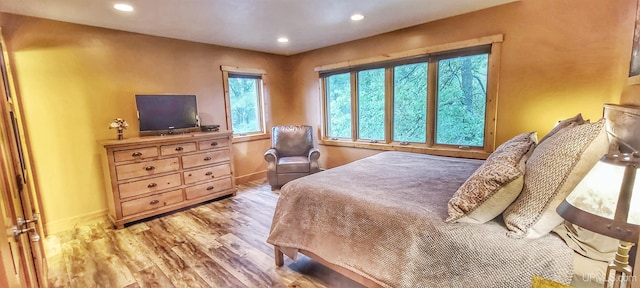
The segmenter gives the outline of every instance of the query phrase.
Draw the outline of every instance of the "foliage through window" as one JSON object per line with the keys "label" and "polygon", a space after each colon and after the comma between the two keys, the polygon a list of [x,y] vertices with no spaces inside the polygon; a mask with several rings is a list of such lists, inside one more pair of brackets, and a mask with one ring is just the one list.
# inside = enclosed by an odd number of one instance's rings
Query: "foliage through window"
{"label": "foliage through window", "polygon": [[481,54],[440,60],[438,64],[438,81],[436,131],[436,144],[442,144],[472,146],[483,146],[484,138],[486,107],[486,90],[488,59],[488,54]]}
{"label": "foliage through window", "polygon": [[331,71],[321,71],[320,76],[323,84],[325,113],[324,118],[326,128],[324,132],[325,138],[382,143],[390,143],[395,142],[400,145],[451,146],[464,149],[475,148],[484,149],[487,120],[487,88],[491,45],[480,46],[441,52],[404,59],[368,64]]}
{"label": "foliage through window", "polygon": [[373,140],[384,140],[385,98],[385,68],[374,69],[361,71],[357,72],[358,86],[358,134],[359,138]]}
{"label": "foliage through window", "polygon": [[426,143],[427,98],[427,63],[416,63],[414,64],[399,65],[394,67],[393,82],[394,91],[393,96],[394,101],[393,112],[393,141],[404,142],[413,142]]}
{"label": "foliage through window", "polygon": [[231,118],[231,124],[234,135],[243,135],[264,132],[264,123],[262,115],[262,92],[261,90],[262,82],[261,76],[234,74],[229,72],[228,77],[229,103]]}
{"label": "foliage through window", "polygon": [[327,125],[328,135],[335,138],[351,138],[351,92],[350,77],[349,73],[328,76],[326,80],[327,106],[328,121]]}

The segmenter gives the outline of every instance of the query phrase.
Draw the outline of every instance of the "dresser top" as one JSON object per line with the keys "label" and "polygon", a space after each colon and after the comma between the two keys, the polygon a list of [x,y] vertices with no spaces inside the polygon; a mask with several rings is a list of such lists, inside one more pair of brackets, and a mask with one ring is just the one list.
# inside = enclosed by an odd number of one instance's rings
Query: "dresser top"
{"label": "dresser top", "polygon": [[127,138],[120,140],[112,139],[99,141],[100,144],[106,148],[146,144],[150,144],[169,143],[187,141],[199,141],[214,138],[228,138],[231,134],[230,130],[225,132],[195,132],[180,134],[157,136],[150,136]]}

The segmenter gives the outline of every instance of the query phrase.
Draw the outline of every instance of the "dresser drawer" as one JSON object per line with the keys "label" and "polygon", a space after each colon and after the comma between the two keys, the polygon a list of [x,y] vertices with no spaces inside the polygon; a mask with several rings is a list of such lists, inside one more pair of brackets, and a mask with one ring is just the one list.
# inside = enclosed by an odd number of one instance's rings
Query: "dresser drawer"
{"label": "dresser drawer", "polygon": [[139,148],[127,150],[117,151],[113,153],[115,162],[119,162],[130,161],[135,160],[146,159],[158,156],[158,149],[155,147],[145,147],[143,148]]}
{"label": "dresser drawer", "polygon": [[153,175],[165,172],[176,171],[180,170],[178,159],[177,157],[171,158],[151,161],[136,163],[121,165],[116,167],[117,180],[122,180],[145,176]]}
{"label": "dresser drawer", "polygon": [[229,161],[230,157],[229,154],[229,150],[225,149],[226,150],[216,150],[208,152],[195,154],[191,155],[186,155],[182,157],[182,163],[184,169],[217,163],[220,162]]}
{"label": "dresser drawer", "polygon": [[188,143],[183,143],[171,145],[162,145],[160,149],[161,151],[161,155],[165,156],[166,155],[173,155],[190,152],[196,151],[196,144],[195,142],[192,142]]}
{"label": "dresser drawer", "polygon": [[207,140],[198,142],[198,146],[199,150],[207,150],[225,147],[229,146],[229,139],[225,138],[220,138],[222,139]]}
{"label": "dresser drawer", "polygon": [[156,209],[161,208],[165,206],[178,203],[183,201],[182,189],[151,195],[143,198],[127,201],[121,203],[122,211],[123,216],[127,216],[147,211]]}
{"label": "dresser drawer", "polygon": [[181,182],[180,173],[174,174],[127,183],[118,185],[121,199],[144,194],[152,192],[164,190],[170,188],[181,186]]}
{"label": "dresser drawer", "polygon": [[231,169],[229,164],[224,164],[222,165],[212,166],[190,171],[186,171],[183,173],[184,179],[185,184],[190,184],[202,181],[214,179],[219,178],[223,176],[230,175],[231,171],[229,170]]}
{"label": "dresser drawer", "polygon": [[217,193],[222,191],[227,190],[232,188],[232,178],[225,178],[217,180],[185,188],[187,200],[194,199],[200,197],[209,195]]}

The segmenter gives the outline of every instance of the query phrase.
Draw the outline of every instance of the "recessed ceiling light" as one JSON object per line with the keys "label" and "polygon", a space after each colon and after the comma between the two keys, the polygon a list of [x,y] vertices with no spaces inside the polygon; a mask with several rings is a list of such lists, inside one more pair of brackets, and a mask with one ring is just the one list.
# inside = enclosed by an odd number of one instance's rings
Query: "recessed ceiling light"
{"label": "recessed ceiling light", "polygon": [[114,5],[114,8],[120,11],[129,12],[133,11],[134,10],[132,6],[128,4],[120,3],[118,3]]}
{"label": "recessed ceiling light", "polygon": [[359,21],[364,19],[364,16],[361,14],[355,14],[351,16],[351,20],[355,21]]}
{"label": "recessed ceiling light", "polygon": [[276,40],[281,43],[285,43],[289,42],[289,39],[285,37],[281,37]]}

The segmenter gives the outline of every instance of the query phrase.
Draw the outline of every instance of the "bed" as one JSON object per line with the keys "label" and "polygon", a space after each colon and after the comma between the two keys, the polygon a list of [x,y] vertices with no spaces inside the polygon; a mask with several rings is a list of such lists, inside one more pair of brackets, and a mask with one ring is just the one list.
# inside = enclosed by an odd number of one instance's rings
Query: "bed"
{"label": "bed", "polygon": [[[341,166],[291,181],[282,187],[267,242],[274,245],[276,265],[281,266],[285,255],[295,260],[298,253],[304,254],[369,287],[530,287],[534,275],[566,284],[603,280],[583,274],[600,272],[607,264],[579,256],[556,233],[548,233],[563,220],[550,216],[575,181],[607,151],[608,143],[603,120],[593,123],[583,120],[579,115],[563,121],[538,142],[535,133],[526,133],[513,138],[532,139],[529,148],[518,152],[511,172],[490,166],[505,159],[499,153],[505,142],[487,160],[465,159],[404,152],[387,151]],[[488,195],[477,195],[478,185],[471,180],[481,176],[498,178],[511,173],[518,177],[500,183],[499,193],[511,186],[510,191],[517,191],[516,195],[491,194],[496,201],[483,198],[471,209],[464,205],[451,209],[464,186],[474,193],[471,198]],[[470,217],[488,203],[500,211],[487,217]],[[534,223],[525,223],[520,210],[532,210],[540,214],[529,219]],[[533,175],[535,165],[539,165],[541,184],[532,183],[537,177],[523,177],[528,173]],[[548,167],[559,161],[566,171],[561,173]],[[553,195],[540,204],[538,197],[552,189]],[[562,150],[559,156],[557,149],[569,149],[571,153]],[[566,153],[571,159],[560,159]],[[574,141],[571,148],[563,147]]]}

